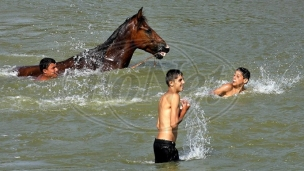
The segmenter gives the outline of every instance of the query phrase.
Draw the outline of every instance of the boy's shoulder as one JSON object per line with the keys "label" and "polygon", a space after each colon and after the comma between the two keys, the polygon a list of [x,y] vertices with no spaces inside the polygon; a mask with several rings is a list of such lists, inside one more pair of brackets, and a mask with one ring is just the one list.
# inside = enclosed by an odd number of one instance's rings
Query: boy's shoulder
{"label": "boy's shoulder", "polygon": [[223,84],[220,88],[219,86],[218,90],[224,91],[226,91],[224,92],[229,91],[233,89],[233,87],[232,83],[227,83]]}
{"label": "boy's shoulder", "polygon": [[233,87],[232,83],[228,83],[224,84],[220,87],[215,90],[214,89],[214,94],[219,95],[221,96],[225,94],[233,89]]}
{"label": "boy's shoulder", "polygon": [[221,86],[222,88],[227,90],[231,90],[233,87],[232,83],[228,83],[224,84]]}
{"label": "boy's shoulder", "polygon": [[167,102],[170,103],[173,101],[171,100],[179,100],[180,96],[178,93],[172,92],[165,92],[167,93],[163,94],[161,98],[166,99]]}

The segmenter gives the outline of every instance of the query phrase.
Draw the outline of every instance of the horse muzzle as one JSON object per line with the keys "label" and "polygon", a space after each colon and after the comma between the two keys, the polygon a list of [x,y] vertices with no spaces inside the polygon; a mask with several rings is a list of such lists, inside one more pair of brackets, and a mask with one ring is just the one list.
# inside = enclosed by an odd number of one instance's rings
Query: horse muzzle
{"label": "horse muzzle", "polygon": [[165,55],[169,52],[170,48],[167,44],[166,46],[161,46],[158,51],[159,52],[155,54],[155,56],[157,59],[161,59],[165,56],[167,56]]}

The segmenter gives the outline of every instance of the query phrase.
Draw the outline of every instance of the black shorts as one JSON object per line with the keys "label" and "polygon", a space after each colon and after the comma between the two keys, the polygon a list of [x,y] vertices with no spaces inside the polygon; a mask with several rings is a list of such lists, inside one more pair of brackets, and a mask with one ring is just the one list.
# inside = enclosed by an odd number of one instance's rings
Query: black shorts
{"label": "black shorts", "polygon": [[175,143],[171,141],[163,140],[159,139],[155,139],[153,146],[154,150],[155,159],[155,163],[160,163],[172,161],[177,161],[179,160],[179,156],[178,151],[175,147]]}

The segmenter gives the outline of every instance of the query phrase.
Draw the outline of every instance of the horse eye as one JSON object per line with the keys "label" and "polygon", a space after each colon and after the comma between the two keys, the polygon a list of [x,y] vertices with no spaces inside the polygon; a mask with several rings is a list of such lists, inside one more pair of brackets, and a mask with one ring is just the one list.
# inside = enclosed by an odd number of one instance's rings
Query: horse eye
{"label": "horse eye", "polygon": [[152,30],[150,28],[146,30],[146,32],[147,34],[151,34],[152,32]]}

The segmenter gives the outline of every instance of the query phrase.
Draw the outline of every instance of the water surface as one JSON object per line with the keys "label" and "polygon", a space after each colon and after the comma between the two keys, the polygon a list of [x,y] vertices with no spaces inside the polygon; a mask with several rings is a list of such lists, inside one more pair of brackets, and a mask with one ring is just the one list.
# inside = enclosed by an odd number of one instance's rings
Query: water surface
{"label": "water surface", "polygon": [[[62,2],[40,1],[1,1],[0,10],[0,142],[0,170],[7,170],[302,170],[304,133],[302,129],[304,85],[303,76],[303,12],[304,1],[278,1],[274,2],[254,1],[186,1],[134,1],[126,3],[122,1],[68,1]],[[170,45],[171,50],[163,60],[149,61],[133,70],[129,68],[103,73],[92,71],[68,71],[56,79],[45,82],[38,82],[31,78],[19,78],[10,69],[16,66],[38,64],[43,57],[51,57],[60,61],[103,43],[126,18],[135,14],[143,6],[149,25]],[[172,68],[180,68],[184,73],[186,82],[185,91],[181,93],[181,97],[190,100],[192,107],[181,124],[177,145],[178,150],[185,161],[176,163],[154,164],[153,143],[156,132],[157,103],[160,97],[167,89],[164,79],[166,71]],[[251,72],[251,78],[244,93],[228,98],[220,98],[209,94],[212,90],[224,83],[231,81],[235,69],[240,66],[248,68]],[[150,54],[137,49],[129,65],[133,65],[147,58]]]}

